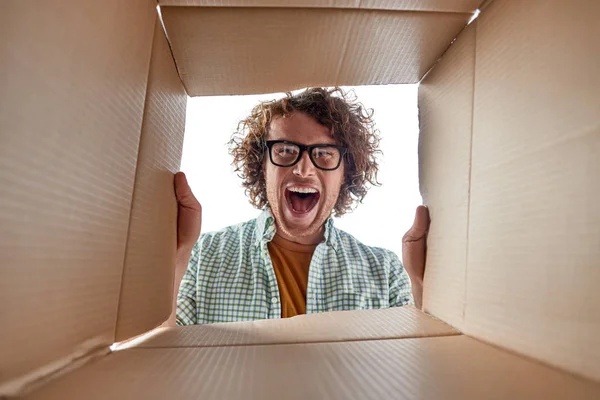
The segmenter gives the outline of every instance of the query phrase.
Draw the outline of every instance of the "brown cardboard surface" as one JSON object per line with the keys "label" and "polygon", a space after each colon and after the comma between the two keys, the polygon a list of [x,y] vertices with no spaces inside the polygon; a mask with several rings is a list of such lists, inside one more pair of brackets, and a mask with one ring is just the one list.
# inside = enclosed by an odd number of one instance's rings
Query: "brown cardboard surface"
{"label": "brown cardboard surface", "polygon": [[400,10],[411,11],[457,12],[475,12],[482,0],[159,0],[160,6],[194,6],[217,7],[298,7],[321,8],[349,8],[372,9]]}
{"label": "brown cardboard surface", "polygon": [[590,382],[511,354],[461,335],[448,337],[332,343],[173,349],[132,349],[115,353],[53,382],[32,395],[27,399],[128,399],[133,398],[156,399],[277,399],[283,396],[287,399],[548,399],[597,399],[600,395],[600,384]]}
{"label": "brown cardboard surface", "polygon": [[176,70],[166,38],[159,20],[156,22],[145,109],[140,142],[133,199],[115,340],[121,341],[148,331],[161,324],[170,315],[177,236],[177,205],[174,193],[173,174],[179,170],[183,140],[187,97]]}
{"label": "brown cardboard surface", "polygon": [[600,210],[599,203],[600,189],[600,28],[597,18],[600,13],[600,1],[512,1],[494,0],[478,20],[470,221],[465,332],[502,346],[585,376],[600,380]]}
{"label": "brown cardboard surface", "polygon": [[[167,329],[138,347],[104,357],[53,381],[33,394],[31,398],[280,398],[425,398],[599,398],[600,386],[575,375],[600,380],[600,268],[600,208],[597,199],[600,192],[600,75],[598,1],[494,0],[473,27],[467,29],[424,82],[421,96],[423,194],[430,204],[434,223],[431,230],[425,308],[473,336],[570,371],[570,375],[457,334],[454,330],[411,309],[343,314],[343,325],[326,313],[289,320]],[[155,41],[162,55],[150,64],[154,1],[85,3],[66,0],[32,5],[6,1],[0,18],[0,67],[3,89],[0,99],[0,258],[0,313],[4,322],[0,347],[0,396],[7,382],[48,365],[61,365],[111,343],[156,326],[166,314],[165,294],[170,290],[173,228],[171,176],[180,152],[183,97],[163,42]],[[414,82],[430,67],[471,14],[359,10],[282,8],[162,7],[184,82],[193,95],[281,91],[311,85]],[[464,188],[472,153],[470,200]],[[472,130],[472,151],[465,148]],[[475,110],[471,129],[469,105]],[[447,337],[407,338],[434,335]]]}
{"label": "brown cardboard surface", "polygon": [[420,121],[419,156],[420,189],[424,202],[429,208],[431,220],[428,242],[424,297],[424,310],[462,330],[464,322],[464,313],[466,282],[467,233],[468,227],[473,95],[473,83],[475,67],[475,22],[465,29],[439,62],[419,85],[419,117]]}
{"label": "brown cardboard surface", "polygon": [[445,50],[471,17],[471,13],[423,13],[392,11],[286,8],[161,7],[164,22],[180,74],[189,95],[245,94],[278,92],[312,86],[406,83],[416,83]]}
{"label": "brown cardboard surface", "polygon": [[204,347],[294,343],[328,342],[356,340],[400,338],[456,335],[460,333],[446,324],[427,315],[411,306],[376,310],[343,311],[305,315],[291,318],[232,323],[226,323],[168,328],[137,346],[141,347]]}
{"label": "brown cardboard surface", "polygon": [[3,1],[0,23],[0,170],[0,312],[2,323],[0,346],[0,385],[48,364],[60,365],[68,357],[113,343],[117,307],[151,48],[155,5],[152,0],[87,2],[67,1],[24,2]]}

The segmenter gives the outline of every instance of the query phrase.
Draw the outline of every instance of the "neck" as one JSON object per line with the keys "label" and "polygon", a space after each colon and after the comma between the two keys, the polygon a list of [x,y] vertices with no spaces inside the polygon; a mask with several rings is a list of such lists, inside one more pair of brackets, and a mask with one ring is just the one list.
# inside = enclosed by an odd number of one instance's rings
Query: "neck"
{"label": "neck", "polygon": [[324,239],[325,226],[323,226],[316,232],[314,234],[305,236],[292,236],[287,234],[281,229],[277,225],[276,235],[286,240],[296,243],[304,245],[315,245],[321,243]]}

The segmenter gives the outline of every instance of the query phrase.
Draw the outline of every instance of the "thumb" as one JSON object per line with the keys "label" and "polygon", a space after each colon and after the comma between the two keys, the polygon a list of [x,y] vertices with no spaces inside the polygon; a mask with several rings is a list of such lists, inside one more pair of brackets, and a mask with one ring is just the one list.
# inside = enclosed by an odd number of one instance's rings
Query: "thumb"
{"label": "thumb", "polygon": [[183,172],[177,172],[174,179],[175,191],[178,203],[185,208],[190,208],[195,210],[199,210],[200,206],[198,201],[194,195],[188,183],[186,176]]}
{"label": "thumb", "polygon": [[419,241],[425,238],[426,235],[429,228],[430,222],[429,212],[426,206],[419,206],[416,211],[414,221],[412,226],[406,234],[404,235],[403,242],[412,242]]}
{"label": "thumb", "polygon": [[174,177],[175,192],[178,204],[177,241],[177,250],[182,249],[187,255],[198,239],[200,233],[202,220],[201,208],[200,204],[192,192],[184,173],[178,172]]}
{"label": "thumb", "polygon": [[410,277],[412,282],[423,282],[424,276],[426,253],[426,239],[430,221],[428,209],[423,206],[419,206],[416,211],[414,222],[412,226],[402,239],[402,260],[405,268]]}

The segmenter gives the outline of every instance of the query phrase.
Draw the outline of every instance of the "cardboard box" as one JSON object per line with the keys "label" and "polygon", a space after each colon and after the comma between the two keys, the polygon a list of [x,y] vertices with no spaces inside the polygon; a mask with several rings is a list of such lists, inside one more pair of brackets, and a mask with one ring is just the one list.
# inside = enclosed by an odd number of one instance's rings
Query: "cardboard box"
{"label": "cardboard box", "polygon": [[[102,1],[56,0],[36,3],[7,0],[0,16],[0,307],[2,323],[0,346],[0,395],[37,399],[152,398],[485,398],[600,398],[600,205],[600,52],[599,2],[592,0],[464,0],[294,0],[160,0],[161,19],[154,0]],[[429,240],[423,312],[410,308],[316,314],[289,319],[160,329],[116,352],[111,345],[152,331],[168,317],[171,302],[176,231],[176,208],[171,177],[179,169],[187,95],[266,93],[310,86],[419,83],[419,87],[421,192],[433,218]],[[479,7],[481,16],[466,26]]]}

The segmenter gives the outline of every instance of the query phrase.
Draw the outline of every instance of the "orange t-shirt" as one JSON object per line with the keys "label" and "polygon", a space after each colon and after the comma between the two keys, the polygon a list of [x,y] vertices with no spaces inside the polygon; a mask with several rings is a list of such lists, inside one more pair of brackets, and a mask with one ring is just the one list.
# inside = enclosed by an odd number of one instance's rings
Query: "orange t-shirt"
{"label": "orange t-shirt", "polygon": [[279,289],[281,301],[281,317],[284,318],[306,313],[306,295],[308,280],[308,275],[311,258],[317,245],[305,245],[292,242],[275,235],[271,242],[267,243]]}

